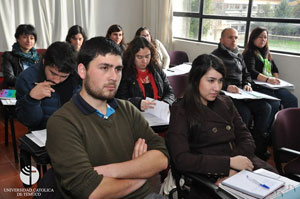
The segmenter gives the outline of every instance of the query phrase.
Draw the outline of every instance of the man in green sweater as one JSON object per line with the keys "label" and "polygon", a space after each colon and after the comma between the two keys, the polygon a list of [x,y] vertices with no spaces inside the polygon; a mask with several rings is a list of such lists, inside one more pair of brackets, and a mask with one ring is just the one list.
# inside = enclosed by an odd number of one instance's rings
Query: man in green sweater
{"label": "man in green sweater", "polygon": [[141,114],[130,102],[114,98],[122,76],[122,67],[121,49],[112,41],[103,37],[95,37],[85,42],[78,55],[78,73],[82,80],[82,90],[52,116],[47,122],[47,150],[50,157],[55,174],[55,179],[61,194],[66,198],[155,198],[147,179],[151,177],[168,166],[168,153],[162,138],[155,134]]}

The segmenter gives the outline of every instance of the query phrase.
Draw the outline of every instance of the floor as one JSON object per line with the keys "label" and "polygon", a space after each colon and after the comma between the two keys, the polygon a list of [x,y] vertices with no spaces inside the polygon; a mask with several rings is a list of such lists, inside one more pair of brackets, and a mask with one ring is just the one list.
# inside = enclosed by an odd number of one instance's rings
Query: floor
{"label": "floor", "polygon": [[[23,185],[20,179],[19,172],[20,172],[19,165],[15,163],[10,132],[9,135],[9,145],[5,147],[4,136],[5,138],[4,131],[4,121],[1,108],[0,110],[0,199],[11,199],[15,198],[26,199],[30,199],[33,197],[29,195],[32,194],[36,184],[33,187],[33,189],[24,189]],[[19,145],[18,138],[24,135],[27,131],[26,127],[21,124],[15,120],[15,128],[17,140],[17,145]],[[154,190],[158,192],[160,187],[159,176],[154,176],[150,181],[154,186]],[[274,166],[273,155],[268,162]]]}

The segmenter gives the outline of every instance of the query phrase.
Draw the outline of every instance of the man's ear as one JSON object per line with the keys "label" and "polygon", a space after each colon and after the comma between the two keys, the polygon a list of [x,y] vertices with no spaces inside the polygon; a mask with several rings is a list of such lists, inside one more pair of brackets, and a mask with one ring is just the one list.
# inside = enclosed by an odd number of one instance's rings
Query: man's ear
{"label": "man's ear", "polygon": [[78,75],[82,78],[80,79],[85,79],[86,75],[86,67],[81,63],[80,63],[77,68]]}

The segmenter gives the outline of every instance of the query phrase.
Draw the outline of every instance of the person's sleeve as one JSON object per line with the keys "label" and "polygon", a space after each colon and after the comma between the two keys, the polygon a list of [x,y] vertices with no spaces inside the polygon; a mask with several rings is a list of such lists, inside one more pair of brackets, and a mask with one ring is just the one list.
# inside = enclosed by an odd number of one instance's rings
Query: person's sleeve
{"label": "person's sleeve", "polygon": [[46,145],[47,151],[50,157],[52,166],[60,183],[60,187],[66,192],[64,193],[70,194],[72,198],[89,198],[90,194],[93,192],[103,179],[103,176],[97,174],[90,162],[83,143],[83,138],[79,132],[79,128],[74,124],[65,116],[58,115],[54,115],[48,120],[47,127],[47,140]]}
{"label": "person's sleeve", "polygon": [[247,69],[245,62],[243,61],[242,63],[243,67],[242,76],[242,85],[244,86],[249,84],[250,83],[251,85],[254,84],[252,80],[251,76]]}
{"label": "person's sleeve", "polygon": [[140,138],[141,138],[145,139],[146,143],[148,146],[148,150],[158,150],[161,152],[169,159],[169,154],[167,149],[165,143],[164,139],[152,130],[148,123],[139,110],[129,104],[127,104],[127,106],[126,110],[128,110],[128,113],[130,117],[130,121],[133,125],[133,130],[135,142]]}
{"label": "person's sleeve", "polygon": [[170,57],[166,49],[162,43],[158,40],[156,40],[157,43],[159,47],[162,54],[162,68],[165,69],[169,68],[170,62]]}
{"label": "person's sleeve", "polygon": [[17,66],[13,66],[10,59],[8,58],[9,56],[9,52],[5,52],[2,56],[2,67],[4,79],[6,86],[10,87],[14,87],[16,82],[16,77],[13,70],[14,69],[12,68]]}
{"label": "person's sleeve", "polygon": [[30,97],[29,93],[33,87],[34,86],[29,84],[31,83],[25,80],[22,75],[17,78],[16,85],[16,97],[17,101],[16,106],[16,114],[19,121],[29,128],[33,128],[39,125],[41,122],[43,118],[44,114],[41,106],[41,102],[40,100],[36,100]]}
{"label": "person's sleeve", "polygon": [[243,55],[244,61],[249,72],[250,72],[252,80],[253,79],[257,79],[257,76],[261,73],[255,69],[256,61],[255,56],[253,56],[248,53],[247,53]]}
{"label": "person's sleeve", "polygon": [[229,97],[225,99],[227,99],[227,103],[229,106],[233,115],[232,120],[234,126],[235,132],[234,130],[235,138],[235,145],[234,156],[239,155],[243,155],[248,157],[252,157],[254,154],[255,146],[253,138],[250,132],[246,126],[238,112],[233,103],[231,99]]}
{"label": "person's sleeve", "polygon": [[140,110],[141,110],[141,102],[143,98],[141,97],[135,96],[131,96],[130,87],[132,86],[130,81],[122,78],[121,82],[118,89],[116,96],[116,98],[127,100],[129,101],[136,107]]}
{"label": "person's sleeve", "polygon": [[190,172],[202,174],[210,177],[211,174],[215,175],[220,177],[229,175],[230,165],[230,156],[222,156],[208,155],[193,153],[190,149],[189,139],[188,134],[188,124],[184,109],[178,106],[178,102],[172,106],[171,113],[170,123],[167,135],[167,143],[169,150],[170,155],[175,166],[179,171],[186,172]]}
{"label": "person's sleeve", "polygon": [[166,102],[170,105],[172,105],[176,98],[175,99],[175,95],[173,89],[170,84],[166,75],[163,70],[159,70],[161,71],[159,73],[161,78],[163,82],[163,95],[161,100]]}
{"label": "person's sleeve", "polygon": [[271,61],[272,67],[272,73],[279,73],[279,70],[277,66],[273,60]]}

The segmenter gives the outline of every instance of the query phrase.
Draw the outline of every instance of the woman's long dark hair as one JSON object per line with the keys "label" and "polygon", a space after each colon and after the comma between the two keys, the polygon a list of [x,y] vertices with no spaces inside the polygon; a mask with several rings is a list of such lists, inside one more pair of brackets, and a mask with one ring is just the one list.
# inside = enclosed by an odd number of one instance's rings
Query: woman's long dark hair
{"label": "woman's long dark hair", "polygon": [[124,33],[123,29],[120,25],[116,24],[112,25],[108,28],[106,35],[106,38],[109,38],[110,39],[111,34],[114,32],[118,32],[122,31],[122,35],[123,35],[121,42],[119,46],[121,47],[122,51],[124,51],[125,50],[127,45],[125,41]]}
{"label": "woman's long dark hair", "polygon": [[259,53],[263,56],[261,57],[268,58],[271,62],[272,58],[272,57],[270,53],[268,44],[268,40],[267,39],[266,45],[262,48],[261,49],[255,46],[254,42],[259,36],[262,32],[266,31],[268,37],[268,33],[267,29],[266,29],[262,27],[255,27],[257,28],[253,29],[250,35],[249,40],[247,44],[243,53],[249,52],[254,55],[257,55]]}
{"label": "woman's long dark hair", "polygon": [[149,71],[153,73],[155,69],[159,69],[158,64],[157,57],[157,53],[155,48],[148,40],[143,37],[135,37],[128,45],[128,46],[123,55],[123,65],[125,66],[124,70],[125,74],[129,73],[130,74],[137,74],[137,72],[135,64],[135,56],[136,54],[140,49],[147,48],[150,50],[151,54],[151,58],[148,66],[146,67],[150,70]]}
{"label": "woman's long dark hair", "polygon": [[199,56],[193,61],[191,70],[190,70],[188,83],[184,98],[183,99],[184,106],[186,111],[187,119],[192,125],[200,122],[201,123],[203,122],[203,118],[199,117],[203,111],[203,105],[200,98],[200,94],[199,89],[200,79],[212,68],[219,72],[224,78],[225,76],[225,68],[222,60],[215,56],[216,55],[208,54],[203,54]]}
{"label": "woman's long dark hair", "polygon": [[69,43],[71,43],[71,38],[74,38],[77,34],[81,34],[83,38],[83,44],[87,39],[87,37],[84,30],[81,26],[77,25],[73,25],[73,26],[69,28],[68,33],[66,37],[66,41]]}

